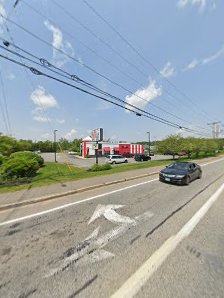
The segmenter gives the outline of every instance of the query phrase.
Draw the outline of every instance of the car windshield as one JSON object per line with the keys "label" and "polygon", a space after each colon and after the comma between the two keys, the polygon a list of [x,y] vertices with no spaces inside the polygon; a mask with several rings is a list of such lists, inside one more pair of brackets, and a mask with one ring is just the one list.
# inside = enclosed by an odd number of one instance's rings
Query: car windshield
{"label": "car windshield", "polygon": [[187,163],[174,163],[170,165],[169,164],[168,168],[177,169],[179,170],[188,169],[189,164]]}

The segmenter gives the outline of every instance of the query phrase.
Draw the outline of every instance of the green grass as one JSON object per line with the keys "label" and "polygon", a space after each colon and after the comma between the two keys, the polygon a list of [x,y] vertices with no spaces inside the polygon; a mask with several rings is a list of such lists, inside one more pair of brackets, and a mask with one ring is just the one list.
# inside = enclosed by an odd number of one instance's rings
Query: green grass
{"label": "green grass", "polygon": [[98,176],[102,176],[117,173],[138,169],[163,165],[170,163],[170,160],[165,160],[161,161],[155,161],[145,162],[130,164],[124,164],[120,165],[112,166],[112,169],[103,171],[93,172],[87,171],[87,169],[78,168],[73,166],[60,163],[45,163],[45,166],[40,169],[35,177],[33,177],[30,183],[12,186],[0,187],[0,193],[11,191],[15,191],[25,189],[52,184],[58,183],[62,183],[68,181],[72,181],[84,179]]}
{"label": "green grass", "polygon": [[[167,165],[172,162],[171,158],[166,160],[155,160],[149,161],[130,164],[123,164],[114,166],[109,170],[95,172],[91,172],[86,169],[78,168],[73,166],[60,163],[45,163],[45,166],[40,169],[35,177],[33,177],[30,183],[28,183],[16,186],[5,186],[0,187],[0,193],[2,193],[10,191],[14,191],[47,185],[52,184],[59,183],[63,183],[67,181],[72,181],[84,179],[94,177],[108,175],[133,170]],[[181,158],[181,160],[187,161],[190,159],[185,158]],[[200,155],[198,159],[203,158]]]}

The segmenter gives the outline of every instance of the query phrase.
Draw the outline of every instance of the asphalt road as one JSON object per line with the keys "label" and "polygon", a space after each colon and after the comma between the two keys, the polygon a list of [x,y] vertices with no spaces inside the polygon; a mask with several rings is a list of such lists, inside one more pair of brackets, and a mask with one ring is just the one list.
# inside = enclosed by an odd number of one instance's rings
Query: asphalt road
{"label": "asphalt road", "polygon": [[[58,162],[66,163],[70,163],[74,165],[75,166],[82,168],[88,168],[95,164],[96,163],[96,159],[94,158],[81,158],[74,155],[70,155],[66,153],[57,153],[56,158]],[[54,153],[43,153],[40,155],[44,158],[45,162],[54,162]],[[168,155],[156,155],[151,157],[152,160],[159,160],[168,159],[172,159],[172,156]],[[100,157],[98,158],[98,162],[101,166],[101,164],[105,164],[105,157]],[[135,163],[137,162],[133,159],[135,158],[128,158],[128,163]],[[115,165],[114,165],[112,166],[117,166]]]}
{"label": "asphalt road", "polygon": [[[224,160],[203,166],[203,179],[192,182],[189,186],[178,186],[160,183],[157,176],[106,187],[41,204],[37,206],[29,206],[0,213],[1,260],[0,283],[0,297],[111,297],[163,297],[223,297],[224,289],[224,242],[223,223],[224,201]],[[45,214],[37,214],[45,210]],[[15,222],[7,223],[10,219]]]}

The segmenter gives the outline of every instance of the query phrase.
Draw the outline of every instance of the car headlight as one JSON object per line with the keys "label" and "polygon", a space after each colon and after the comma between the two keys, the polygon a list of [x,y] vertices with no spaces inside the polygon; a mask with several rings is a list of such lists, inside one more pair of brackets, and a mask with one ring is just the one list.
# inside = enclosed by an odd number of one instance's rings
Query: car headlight
{"label": "car headlight", "polygon": [[175,177],[180,179],[185,177],[185,175],[175,175],[177,176]]}

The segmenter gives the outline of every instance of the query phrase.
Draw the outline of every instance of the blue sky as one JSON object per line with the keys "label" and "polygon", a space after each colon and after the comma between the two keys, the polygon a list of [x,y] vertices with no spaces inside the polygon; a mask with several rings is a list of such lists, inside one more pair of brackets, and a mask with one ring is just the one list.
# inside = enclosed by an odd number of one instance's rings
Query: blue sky
{"label": "blue sky", "polygon": [[[224,73],[224,41],[223,20],[224,2],[216,0],[139,0],[85,0],[108,22],[138,51],[139,55],[114,31],[93,12],[83,0],[48,1],[44,0],[20,0],[14,9],[15,0],[0,0],[0,37],[14,43],[18,46],[68,72],[129,103],[169,121],[194,130],[198,132],[209,133],[210,129],[207,123],[214,121],[223,121],[224,103],[223,97],[224,91],[223,77]],[[53,129],[58,129],[58,136],[70,139],[88,136],[92,129],[100,127],[104,128],[104,138],[116,141],[137,141],[148,140],[147,131],[150,131],[152,140],[158,140],[170,134],[181,132],[184,137],[190,133],[143,117],[139,117],[132,113],[57,82],[41,76],[37,76],[10,62],[0,58],[0,66],[2,82],[0,89],[1,110],[0,131],[11,134],[17,138],[38,140],[53,139]],[[17,27],[11,21],[20,25],[50,44],[45,44]],[[19,58],[0,48],[0,54],[14,58],[21,62]],[[101,75],[89,70],[86,65]],[[10,123],[7,125],[7,110]],[[67,52],[67,56],[56,50]],[[38,67],[42,71],[49,70]],[[15,50],[10,44],[9,49]],[[22,60],[23,63],[32,64]]]}

